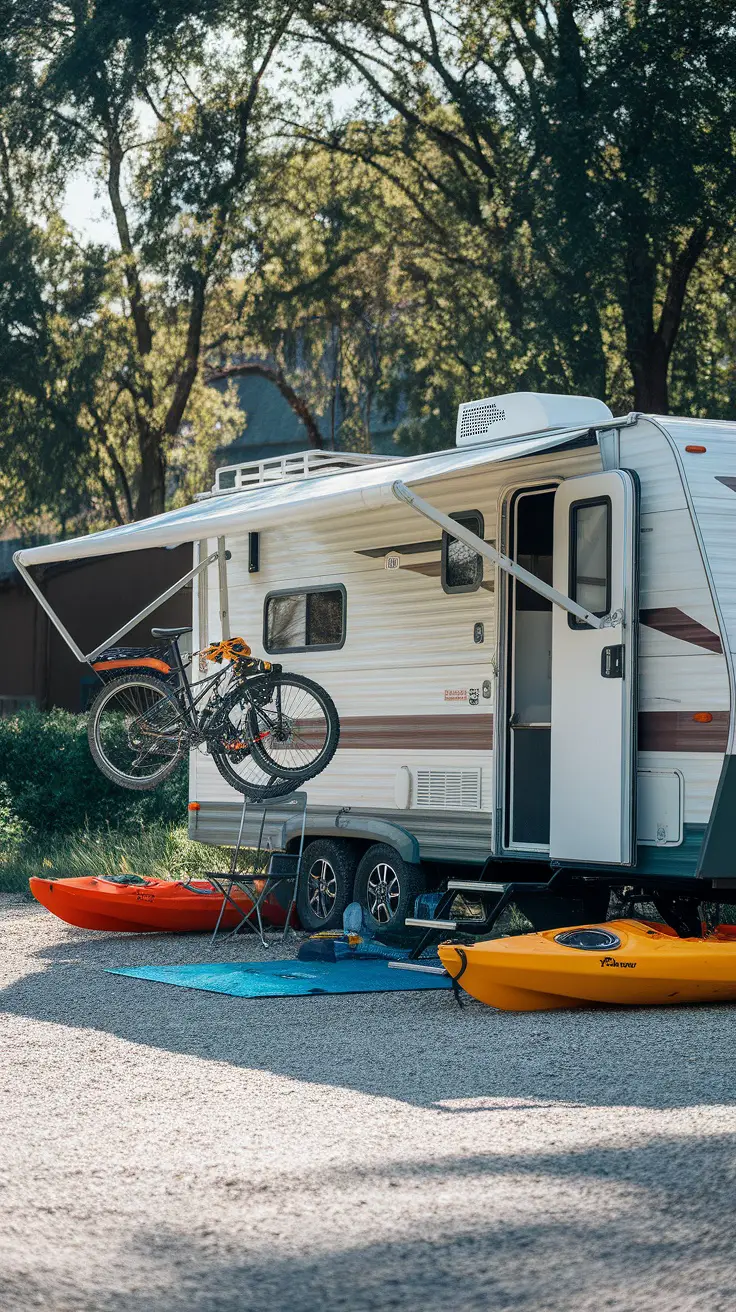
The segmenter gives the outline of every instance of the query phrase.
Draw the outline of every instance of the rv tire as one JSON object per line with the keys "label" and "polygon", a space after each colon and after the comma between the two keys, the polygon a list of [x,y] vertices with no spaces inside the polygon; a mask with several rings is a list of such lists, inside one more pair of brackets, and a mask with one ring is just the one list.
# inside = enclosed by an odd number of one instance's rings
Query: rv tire
{"label": "rv tire", "polygon": [[342,839],[318,839],[309,843],[304,850],[297,899],[297,911],[302,928],[311,932],[341,929],[344,910],[352,899],[359,849],[355,843]]}
{"label": "rv tire", "polygon": [[413,938],[412,931],[405,929],[405,917],[413,915],[415,899],[426,889],[426,878],[422,866],[406,862],[394,848],[387,844],[374,844],[365,853],[358,866],[355,882],[355,898],[363,908],[364,923],[369,930],[382,937],[388,935],[392,938]]}

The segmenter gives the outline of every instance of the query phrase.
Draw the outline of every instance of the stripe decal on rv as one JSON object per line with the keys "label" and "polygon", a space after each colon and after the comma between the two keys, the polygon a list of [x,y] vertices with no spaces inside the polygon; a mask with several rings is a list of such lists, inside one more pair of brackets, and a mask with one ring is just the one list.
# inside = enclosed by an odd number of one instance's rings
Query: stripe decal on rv
{"label": "stripe decal on rv", "polygon": [[736,491],[736,477],[728,476],[716,476],[716,481],[720,482],[732,491]]}
{"label": "stripe decal on rv", "polygon": [[442,568],[441,561],[434,561],[423,563],[402,563],[401,568],[412,572],[421,574],[428,577],[435,578],[441,577],[441,570]]}
{"label": "stripe decal on rv", "polygon": [[725,710],[712,711],[712,721],[703,723],[693,719],[694,711],[670,711],[640,712],[638,719],[638,749],[642,751],[663,752],[701,752],[724,753],[727,747],[729,726],[729,712]]}
{"label": "stripe decal on rv", "polygon": [[722,654],[723,650],[720,636],[697,621],[678,608],[672,607],[641,609],[640,614],[641,623],[667,635],[698,646],[715,653]]}
{"label": "stripe decal on rv", "polygon": [[[465,714],[341,717],[340,749],[377,750],[479,751],[490,752],[493,747],[493,717],[491,713]],[[712,720],[705,723],[693,720],[694,711],[666,711],[640,712],[638,719],[638,750],[654,752],[725,752],[728,737],[729,711],[712,711]]]}
{"label": "stripe decal on rv", "polygon": [[418,554],[441,550],[441,539],[399,544],[392,546],[383,546],[359,550],[354,553],[373,558],[378,558],[393,554]]}
{"label": "stripe decal on rv", "polygon": [[[376,547],[356,550],[354,553],[376,559],[394,554],[400,555],[427,554],[441,551],[443,540],[439,539]],[[483,539],[487,544],[495,547],[495,539]],[[418,569],[418,566],[404,566],[404,568]]]}
{"label": "stripe decal on rv", "polygon": [[340,747],[354,749],[384,749],[464,751],[470,750],[491,751],[493,746],[493,716],[489,713],[471,714],[457,714],[341,717]]}

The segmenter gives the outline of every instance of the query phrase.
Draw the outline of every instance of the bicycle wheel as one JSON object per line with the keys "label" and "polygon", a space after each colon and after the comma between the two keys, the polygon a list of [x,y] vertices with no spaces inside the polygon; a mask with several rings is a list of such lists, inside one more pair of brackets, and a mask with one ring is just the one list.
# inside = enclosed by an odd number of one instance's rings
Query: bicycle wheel
{"label": "bicycle wheel", "polygon": [[241,688],[235,688],[224,700],[222,711],[214,721],[207,741],[213,762],[225,781],[255,803],[288,795],[298,787],[299,780],[278,778],[265,772],[252,756],[248,718],[249,705],[243,704]]}
{"label": "bicycle wheel", "polygon": [[187,740],[185,719],[169,684],[155,676],[133,672],[114,679],[104,685],[89,708],[88,739],[93,759],[104,775],[120,786],[137,791],[152,790],[172,773],[184,755]]}
{"label": "bicycle wheel", "polygon": [[251,704],[248,719],[251,732],[251,751],[254,759],[269,773],[285,778],[294,778],[302,782],[321,772],[331,760],[338,745],[340,733],[339,717],[331,698],[319,685],[304,677],[294,674],[282,674],[275,679],[268,704]]}

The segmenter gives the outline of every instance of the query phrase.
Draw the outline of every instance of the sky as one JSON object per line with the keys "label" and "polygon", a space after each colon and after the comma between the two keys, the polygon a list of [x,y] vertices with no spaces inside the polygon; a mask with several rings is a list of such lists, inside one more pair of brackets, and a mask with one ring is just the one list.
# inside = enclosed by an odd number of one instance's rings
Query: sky
{"label": "sky", "polygon": [[67,185],[62,211],[64,217],[77,234],[84,239],[109,244],[115,244],[116,234],[109,203],[101,195],[97,195],[98,183],[80,170],[71,176]]}

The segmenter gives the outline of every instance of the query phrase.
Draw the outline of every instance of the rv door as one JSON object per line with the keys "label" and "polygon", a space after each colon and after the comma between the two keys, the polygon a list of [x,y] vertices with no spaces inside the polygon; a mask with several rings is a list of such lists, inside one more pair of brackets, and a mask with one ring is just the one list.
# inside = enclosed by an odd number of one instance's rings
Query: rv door
{"label": "rv door", "polygon": [[636,773],[636,670],[638,619],[636,554],[637,534],[637,489],[634,477],[626,471],[613,471],[565,480],[555,492],[553,570],[553,586],[604,620],[604,627],[595,629],[558,607],[553,607],[552,652],[550,857],[562,861],[631,865],[634,861],[634,793]]}

